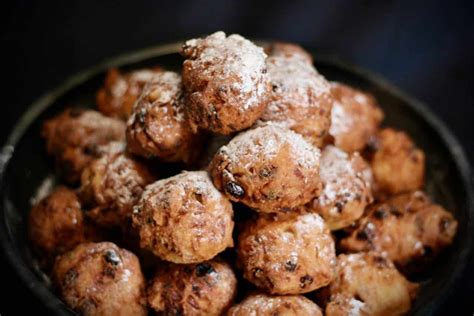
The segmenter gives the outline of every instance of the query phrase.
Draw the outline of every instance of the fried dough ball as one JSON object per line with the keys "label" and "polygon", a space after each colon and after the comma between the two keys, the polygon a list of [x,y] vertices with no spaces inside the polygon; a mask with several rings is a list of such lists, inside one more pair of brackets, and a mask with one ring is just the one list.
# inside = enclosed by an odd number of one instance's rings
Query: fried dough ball
{"label": "fried dough ball", "polygon": [[457,222],[452,215],[439,205],[435,204],[421,191],[394,196],[383,203],[375,204],[368,208],[367,215],[360,220],[352,233],[340,242],[341,249],[353,252],[373,250],[385,253],[399,267],[404,268],[413,261],[415,263],[419,260],[423,261],[431,259],[443,249],[451,244],[456,233],[457,227]]}
{"label": "fried dough ball", "polygon": [[312,291],[329,284],[333,277],[335,261],[335,245],[329,230],[320,216],[316,214],[263,214],[256,220],[244,227],[238,238],[238,264],[243,271],[243,276],[258,287],[272,294],[298,294]]}
{"label": "fried dough ball", "polygon": [[217,260],[188,265],[165,264],[159,268],[149,286],[147,291],[148,295],[148,303],[155,311],[164,315],[189,315],[218,316],[223,314],[231,305],[236,292],[237,280],[235,275],[231,268],[227,263]]}
{"label": "fried dough ball", "polygon": [[52,280],[61,297],[73,310],[82,315],[146,315],[145,281],[141,271],[138,258],[132,253],[124,249],[118,248],[115,244],[107,242],[99,243],[85,243],[57,258],[53,271]]}
{"label": "fried dough ball", "polygon": [[96,98],[96,102],[100,111],[105,115],[124,120],[127,120],[130,116],[134,105],[141,93],[144,86],[154,78],[154,76],[162,71],[160,67],[157,67],[149,69],[139,69],[124,73],[115,68],[108,71],[105,80],[104,85],[97,93]]}
{"label": "fried dough ball", "polygon": [[318,194],[321,187],[319,176],[319,165],[320,151],[305,140],[302,136],[282,127],[270,124],[243,132],[230,141],[228,145],[221,147],[211,162],[209,169],[215,185],[229,197],[232,201],[241,202],[250,207],[262,212],[272,212],[287,211],[307,203]]}
{"label": "fried dough ball", "polygon": [[202,136],[193,132],[184,117],[183,110],[182,84],[180,75],[174,72],[168,71],[162,71],[155,73],[152,81],[145,87],[133,110],[132,115],[127,124],[127,134],[128,149],[133,153],[147,158],[156,157],[162,160],[170,162],[183,161],[190,164],[199,154],[200,140]]}
{"label": "fried dough ball", "polygon": [[322,316],[321,309],[315,303],[303,296],[298,295],[280,296],[273,296],[265,294],[255,294],[249,296],[240,303],[232,307],[227,314],[229,316],[251,316],[255,315],[262,316],[272,316],[276,315],[283,316]]}
{"label": "fried dough ball", "polygon": [[300,46],[292,43],[282,42],[273,42],[265,48],[267,55],[271,56],[275,56],[289,58],[299,58],[308,63],[309,64],[313,64],[313,58],[310,53],[309,53]]}
{"label": "fried dough ball", "polygon": [[266,62],[269,76],[272,87],[271,99],[261,118],[262,122],[278,122],[283,125],[302,135],[315,146],[322,146],[331,124],[331,109],[334,102],[331,92],[331,87],[324,77],[319,74],[311,63],[306,58],[302,58],[300,54],[283,54],[280,48],[275,55],[270,55]]}
{"label": "fried dough ball", "polygon": [[336,147],[332,146],[327,146],[322,153],[320,165],[320,175],[323,186],[321,194],[307,205],[307,209],[312,212],[316,212],[322,216],[330,229],[335,230],[346,227],[350,225],[363,215],[365,207],[372,202],[371,185],[371,171],[369,166],[357,152],[351,155],[348,154]]}
{"label": "fried dough ball", "polygon": [[104,116],[98,112],[90,110],[74,108],[70,108],[55,117],[48,120],[44,123],[42,130],[42,135],[46,141],[46,149],[49,154],[53,155],[65,180],[71,183],[77,182],[80,178],[81,173],[84,167],[94,158],[98,155],[97,151],[99,147],[113,141],[119,141],[124,139],[125,135],[125,125],[122,121]]}
{"label": "fried dough ball", "polygon": [[375,136],[382,120],[384,116],[383,112],[378,105],[376,99],[371,95],[346,85],[335,82],[331,82],[331,91],[335,101],[332,108],[331,117],[331,126],[328,133],[334,138],[334,144],[340,148],[347,152],[362,151],[371,138]]}
{"label": "fried dough ball", "polygon": [[183,69],[182,73],[184,86],[187,93],[186,112],[192,126],[196,131],[197,127],[217,133],[226,135],[250,127],[261,116],[268,102],[270,88],[266,71],[265,61],[266,55],[262,49],[236,33],[227,37],[224,32],[217,32],[201,39],[194,39],[187,41],[183,47],[182,54],[186,59],[183,64]]}
{"label": "fried dough ball", "polygon": [[101,226],[110,227],[117,227],[124,226],[130,219],[133,207],[138,201],[146,185],[152,182],[154,178],[148,169],[145,165],[124,152],[125,147],[122,143],[122,150],[113,149],[99,158],[92,161],[83,171],[81,178],[81,184],[80,193],[83,203],[92,208],[86,213],[93,221]]}
{"label": "fried dough ball", "polygon": [[377,191],[389,194],[394,194],[421,189],[424,183],[425,159],[424,152],[417,147],[406,133],[389,128],[385,128],[379,132],[375,142],[375,146],[376,150],[371,161],[371,165],[373,173]]}
{"label": "fried dough ball", "polygon": [[232,234],[234,223],[232,219],[233,213],[231,203],[213,186],[208,174],[204,171],[187,172],[153,183],[147,187],[133,213],[133,224],[139,231],[141,247],[151,250],[154,254],[165,260],[177,263],[196,263],[211,259],[226,248],[233,246]]}
{"label": "fried dough ball", "polygon": [[410,282],[401,274],[397,270],[392,263],[381,255],[373,252],[368,253],[346,254],[339,255],[337,259],[337,267],[336,277],[329,287],[330,296],[330,300],[325,310],[326,316],[353,315],[404,315],[411,309],[411,302],[415,295],[418,285]]}
{"label": "fried dough ball", "polygon": [[74,191],[63,186],[59,186],[55,190],[32,207],[28,220],[28,232],[30,241],[35,249],[41,256],[43,266],[49,266],[54,260],[55,256],[64,253],[84,241],[84,226],[83,215],[80,203]]}

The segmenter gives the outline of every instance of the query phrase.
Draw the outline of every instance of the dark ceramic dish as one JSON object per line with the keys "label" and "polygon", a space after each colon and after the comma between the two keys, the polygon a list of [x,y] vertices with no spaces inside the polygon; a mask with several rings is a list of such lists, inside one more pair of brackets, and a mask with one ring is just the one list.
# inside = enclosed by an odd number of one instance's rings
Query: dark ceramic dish
{"label": "dark ceramic dish", "polygon": [[[43,275],[35,266],[26,238],[26,220],[30,207],[30,199],[42,181],[52,170],[51,160],[46,156],[43,142],[40,137],[40,128],[43,120],[62,110],[67,105],[88,105],[93,106],[95,93],[102,84],[105,71],[112,66],[128,69],[159,64],[171,69],[179,70],[182,60],[177,52],[181,44],[170,44],[155,47],[119,57],[77,75],[67,81],[60,87],[34,103],[16,125],[0,155],[0,238],[5,254],[25,283],[43,302],[54,313],[63,315],[72,313],[53,293]],[[322,56],[315,56],[317,69],[329,79],[344,82],[367,91],[375,95],[381,104],[386,115],[385,124],[407,131],[425,152],[427,157],[426,190],[433,199],[453,212],[459,223],[459,230],[453,246],[440,257],[426,276],[420,279],[423,285],[412,311],[416,315],[430,314],[438,309],[448,291],[460,277],[470,248],[470,242],[474,229],[473,218],[474,212],[472,183],[470,181],[470,172],[468,163],[461,147],[450,131],[424,106],[417,101],[407,96],[380,78],[356,67]]]}

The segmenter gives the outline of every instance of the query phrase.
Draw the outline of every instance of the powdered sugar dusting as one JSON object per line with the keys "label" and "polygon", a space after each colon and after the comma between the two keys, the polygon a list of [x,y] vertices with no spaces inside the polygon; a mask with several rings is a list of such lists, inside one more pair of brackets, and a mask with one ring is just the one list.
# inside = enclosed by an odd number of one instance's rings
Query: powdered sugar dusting
{"label": "powdered sugar dusting", "polygon": [[319,166],[320,151],[309,143],[300,135],[288,129],[282,127],[276,124],[269,124],[241,133],[233,139],[225,146],[221,147],[219,154],[227,156],[231,162],[238,163],[240,157],[245,155],[251,157],[256,161],[262,158],[269,159],[273,158],[280,150],[285,145],[290,146],[292,155],[295,162],[302,167],[310,169]]}
{"label": "powdered sugar dusting", "polygon": [[349,302],[349,305],[350,307],[348,316],[360,316],[362,310],[365,305],[364,303],[356,299],[352,298],[351,298]]}
{"label": "powdered sugar dusting", "polygon": [[313,233],[316,231],[323,231],[325,226],[324,221],[319,215],[315,214],[304,214],[306,215],[299,216],[296,221],[295,226],[296,228],[299,233]]}
{"label": "powdered sugar dusting", "polygon": [[349,132],[354,122],[350,115],[348,115],[344,109],[344,107],[339,101],[335,101],[332,108],[331,115],[331,126],[329,132],[331,135],[335,136],[343,134]]}

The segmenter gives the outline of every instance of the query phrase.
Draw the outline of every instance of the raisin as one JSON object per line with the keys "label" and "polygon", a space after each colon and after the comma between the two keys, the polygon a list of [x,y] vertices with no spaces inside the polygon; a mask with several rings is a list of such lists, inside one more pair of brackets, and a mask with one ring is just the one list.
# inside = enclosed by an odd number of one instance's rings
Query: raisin
{"label": "raisin", "polygon": [[196,276],[201,277],[211,273],[216,272],[216,271],[212,266],[212,265],[205,263],[199,263],[201,264],[197,264],[195,269],[196,273]]}
{"label": "raisin", "polygon": [[107,250],[104,256],[105,260],[109,263],[115,266],[119,265],[121,262],[121,260],[119,256],[115,250]]}
{"label": "raisin", "polygon": [[245,192],[243,188],[239,185],[233,182],[230,182],[225,185],[225,191],[231,195],[237,198],[240,198],[244,196]]}
{"label": "raisin", "polygon": [[302,288],[306,287],[306,286],[311,284],[313,282],[313,278],[311,276],[307,275],[304,276],[300,278],[300,284],[301,282],[300,287]]}
{"label": "raisin", "polygon": [[295,271],[295,270],[297,266],[297,264],[291,261],[287,261],[284,265],[286,270],[291,272]]}

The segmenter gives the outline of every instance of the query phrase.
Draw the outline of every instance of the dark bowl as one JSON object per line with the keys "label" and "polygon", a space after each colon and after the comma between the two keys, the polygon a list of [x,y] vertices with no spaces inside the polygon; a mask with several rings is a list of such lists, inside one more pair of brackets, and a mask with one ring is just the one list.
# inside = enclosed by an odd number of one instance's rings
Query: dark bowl
{"label": "dark bowl", "polygon": [[[95,93],[103,82],[105,71],[112,66],[128,69],[159,64],[171,69],[179,70],[183,59],[177,54],[180,44],[174,43],[155,47],[119,57],[101,64],[77,75],[68,80],[59,88],[45,95],[31,106],[12,131],[0,156],[0,201],[1,205],[0,236],[4,252],[28,288],[32,290],[51,311],[57,314],[68,314],[73,313],[54,294],[48,284],[48,280],[37,267],[29,248],[26,236],[26,220],[30,207],[30,200],[45,177],[52,172],[51,160],[45,154],[43,141],[40,137],[40,128],[43,120],[59,112],[67,105],[94,106]],[[436,311],[454,284],[460,277],[469,252],[472,232],[474,228],[472,217],[474,213],[472,186],[469,167],[464,153],[458,142],[444,124],[419,102],[401,92],[379,77],[357,67],[327,57],[315,55],[315,64],[319,71],[329,79],[343,82],[367,91],[376,96],[386,114],[385,124],[407,131],[425,152],[427,157],[426,189],[432,198],[452,212],[459,222],[459,229],[454,243],[433,266],[427,275],[422,278],[422,288],[412,310],[414,315],[426,315]]]}

